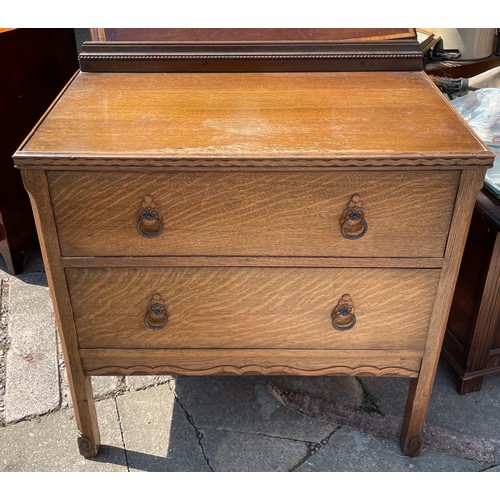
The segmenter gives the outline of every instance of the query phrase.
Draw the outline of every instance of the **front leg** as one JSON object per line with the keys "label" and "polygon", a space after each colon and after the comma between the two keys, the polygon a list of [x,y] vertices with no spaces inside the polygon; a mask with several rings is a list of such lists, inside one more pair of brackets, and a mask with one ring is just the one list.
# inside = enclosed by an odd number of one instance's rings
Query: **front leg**
{"label": "front leg", "polygon": [[100,446],[100,437],[97,418],[90,377],[85,377],[82,382],[73,380],[70,384],[74,406],[74,411],[78,432],[78,436],[77,441],[80,454],[86,458],[94,457],[98,454]]}
{"label": "front leg", "polygon": [[428,397],[422,397],[422,384],[419,385],[419,378],[411,380],[406,406],[405,413],[401,430],[400,443],[404,455],[413,457],[418,456],[421,452],[424,444],[423,431],[424,422],[428,407]]}

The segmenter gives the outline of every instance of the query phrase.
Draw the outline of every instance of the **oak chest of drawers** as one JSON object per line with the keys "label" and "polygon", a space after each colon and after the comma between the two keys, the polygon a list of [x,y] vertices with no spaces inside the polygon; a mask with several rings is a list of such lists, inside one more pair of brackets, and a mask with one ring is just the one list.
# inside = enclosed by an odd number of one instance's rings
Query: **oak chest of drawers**
{"label": "oak chest of drawers", "polygon": [[89,376],[119,374],[252,374],[405,376],[412,379],[401,437],[404,454],[417,455],[422,447],[421,435],[457,273],[475,198],[493,158],[421,71],[301,72],[144,72],[132,73],[79,71],[14,157],[32,200],[69,373],[82,455],[96,455],[100,441]]}

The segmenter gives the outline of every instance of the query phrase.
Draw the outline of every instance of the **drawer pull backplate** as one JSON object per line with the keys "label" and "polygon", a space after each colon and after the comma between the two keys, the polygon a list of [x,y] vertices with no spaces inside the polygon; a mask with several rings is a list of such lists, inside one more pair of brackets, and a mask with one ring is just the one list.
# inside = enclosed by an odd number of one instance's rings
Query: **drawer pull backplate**
{"label": "drawer pull backplate", "polygon": [[356,319],[354,311],[354,307],[353,303],[349,294],[344,294],[339,301],[337,305],[334,309],[332,313],[332,323],[334,328],[341,331],[345,331],[353,328],[356,323]]}
{"label": "drawer pull backplate", "polygon": [[340,221],[340,227],[341,233],[344,238],[353,240],[361,238],[367,231],[368,225],[365,219],[365,216],[363,208],[363,202],[358,194],[353,194],[350,199],[345,208]]}
{"label": "drawer pull backplate", "polygon": [[160,211],[153,199],[150,195],[145,195],[142,202],[138,215],[137,230],[142,237],[152,238],[158,236],[161,232],[163,228],[163,225],[161,221]]}
{"label": "drawer pull backplate", "polygon": [[153,330],[158,330],[162,329],[166,327],[168,323],[168,314],[167,307],[162,298],[160,294],[156,293],[152,297],[149,304],[148,309],[145,316],[144,321],[145,326]]}

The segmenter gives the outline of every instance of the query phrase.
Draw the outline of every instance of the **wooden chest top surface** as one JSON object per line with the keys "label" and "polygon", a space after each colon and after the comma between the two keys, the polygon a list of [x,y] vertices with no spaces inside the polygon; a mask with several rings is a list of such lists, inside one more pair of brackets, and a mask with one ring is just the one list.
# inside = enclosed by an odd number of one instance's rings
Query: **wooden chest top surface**
{"label": "wooden chest top surface", "polygon": [[433,160],[459,157],[489,160],[491,155],[421,72],[370,72],[340,73],[205,73],[201,74],[179,73],[166,74],[79,73],[19,152],[20,156],[124,157],[177,158],[388,158],[406,157]]}

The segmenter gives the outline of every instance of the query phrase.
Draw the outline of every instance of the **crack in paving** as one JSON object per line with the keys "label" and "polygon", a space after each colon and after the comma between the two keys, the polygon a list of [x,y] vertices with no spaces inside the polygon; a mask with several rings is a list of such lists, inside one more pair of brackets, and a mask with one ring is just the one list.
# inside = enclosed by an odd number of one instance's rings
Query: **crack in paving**
{"label": "crack in paving", "polygon": [[497,464],[493,464],[483,469],[479,470],[479,472],[484,472],[494,468],[500,466],[500,463],[495,463]]}
{"label": "crack in paving", "polygon": [[331,438],[342,426],[336,428],[329,434],[324,438],[318,442],[312,442],[306,441],[305,443],[308,448],[308,450],[305,455],[305,456],[300,459],[297,463],[288,470],[288,472],[294,472],[302,465],[313,455],[319,451],[322,447],[328,444]]}
{"label": "crack in paving", "polygon": [[117,414],[117,418],[120,432],[121,439],[124,452],[126,465],[127,469],[127,472],[130,472],[130,468],[128,459],[128,455],[125,443],[123,429],[120,415],[118,407],[117,397],[113,398]]}
{"label": "crack in paving", "polygon": [[212,466],[206,453],[204,445],[202,441],[204,436],[202,431],[198,428],[193,416],[189,412],[183,404],[175,390],[171,386],[169,382],[167,382],[170,390],[171,390],[177,403],[179,404],[185,415],[188,422],[194,429],[198,444],[199,445],[204,459],[211,472],[216,472]]}
{"label": "crack in paving", "polygon": [[302,443],[316,443],[319,445],[321,441],[314,442],[304,439],[295,438],[287,436],[275,435],[270,434],[261,432],[253,432],[240,430],[236,430],[228,428],[220,427],[208,427],[206,428],[213,431],[226,432],[230,432],[238,434],[257,436],[267,437],[275,439],[279,439]]}
{"label": "crack in paving", "polygon": [[360,385],[362,389],[363,393],[363,399],[360,405],[360,409],[365,412],[370,413],[375,413],[384,416],[384,413],[380,409],[378,405],[375,397],[369,392],[364,383],[360,377],[355,377],[357,381]]}

